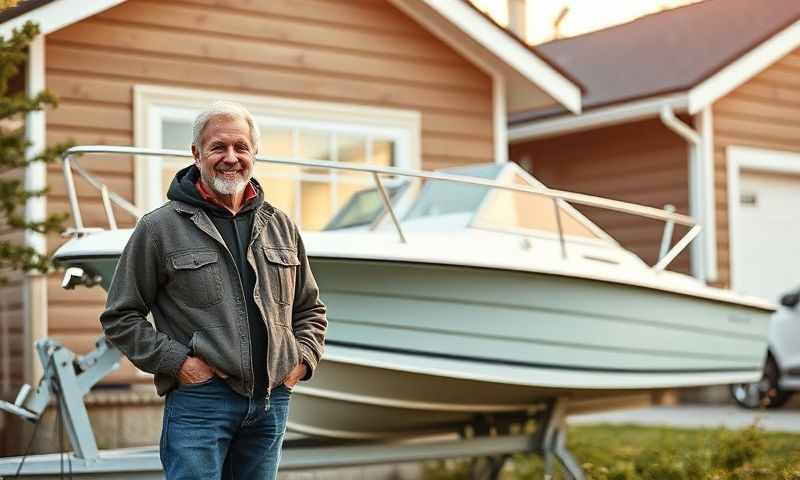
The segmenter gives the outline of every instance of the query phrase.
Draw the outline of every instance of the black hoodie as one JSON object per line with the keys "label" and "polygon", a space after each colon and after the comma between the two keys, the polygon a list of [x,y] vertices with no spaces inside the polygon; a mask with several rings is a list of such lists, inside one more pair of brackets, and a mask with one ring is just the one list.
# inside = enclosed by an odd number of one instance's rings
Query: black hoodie
{"label": "black hoodie", "polygon": [[246,299],[247,315],[252,346],[255,387],[254,397],[265,396],[267,391],[266,353],[267,341],[266,328],[262,317],[253,297],[255,286],[255,274],[246,259],[246,251],[251,237],[254,213],[264,200],[262,188],[255,179],[250,180],[257,192],[257,197],[246,203],[235,215],[225,208],[209,202],[202,197],[195,184],[201,176],[199,170],[194,164],[177,172],[168,190],[167,198],[203,208],[224,240],[235,261]]}

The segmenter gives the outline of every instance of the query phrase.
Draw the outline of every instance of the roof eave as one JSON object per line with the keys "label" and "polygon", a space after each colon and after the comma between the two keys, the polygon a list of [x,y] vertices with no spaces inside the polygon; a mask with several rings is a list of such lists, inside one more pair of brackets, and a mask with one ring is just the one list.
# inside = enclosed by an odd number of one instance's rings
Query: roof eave
{"label": "roof eave", "polygon": [[532,120],[511,125],[508,131],[509,142],[513,143],[635,121],[658,116],[661,109],[664,105],[670,106],[674,111],[684,111],[693,116],[711,105],[789,54],[800,46],[800,20],[798,20],[720,69],[692,85],[686,87],[685,91],[663,95],[655,95],[645,98],[588,110],[580,116],[564,115]]}
{"label": "roof eave", "polygon": [[581,113],[581,88],[540,57],[532,50],[523,45],[502,28],[473,8],[462,0],[390,0],[398,7],[412,7],[415,3],[433,11],[463,32],[493,57],[519,74],[568,110],[574,113]]}
{"label": "roof eave", "polygon": [[537,120],[533,120],[509,126],[508,133],[508,141],[513,144],[536,139],[565,134],[658,117],[663,107],[667,106],[677,112],[687,111],[689,104],[689,91],[679,92],[636,100],[589,110],[579,115],[563,114],[558,116]]}
{"label": "roof eave", "polygon": [[800,19],[758,45],[704,80],[700,82],[689,91],[689,97],[688,110],[690,114],[695,114],[731,92],[800,46]]}
{"label": "roof eave", "polygon": [[0,24],[0,36],[8,38],[14,28],[19,28],[26,22],[30,20],[38,24],[41,34],[45,35],[92,16],[107,9],[124,2],[125,0],[56,0],[42,4],[37,8],[29,10],[21,10],[20,15],[15,16]]}

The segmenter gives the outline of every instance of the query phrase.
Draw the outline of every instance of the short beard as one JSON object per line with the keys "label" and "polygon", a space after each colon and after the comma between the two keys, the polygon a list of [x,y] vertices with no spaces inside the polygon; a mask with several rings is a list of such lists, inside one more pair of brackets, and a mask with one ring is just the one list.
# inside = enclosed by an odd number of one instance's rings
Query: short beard
{"label": "short beard", "polygon": [[208,172],[206,168],[201,168],[200,171],[202,181],[212,189],[216,193],[220,195],[235,195],[244,190],[249,180],[248,172],[240,171],[239,174],[239,178],[231,180],[218,176],[214,170]]}

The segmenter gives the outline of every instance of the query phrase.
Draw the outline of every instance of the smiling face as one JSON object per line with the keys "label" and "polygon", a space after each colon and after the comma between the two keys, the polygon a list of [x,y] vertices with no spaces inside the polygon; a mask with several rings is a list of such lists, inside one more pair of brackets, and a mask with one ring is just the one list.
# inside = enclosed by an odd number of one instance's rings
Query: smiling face
{"label": "smiling face", "polygon": [[239,117],[218,116],[210,118],[203,130],[201,138],[201,146],[192,145],[192,150],[196,166],[200,169],[202,183],[217,194],[222,195],[235,195],[243,191],[252,176],[253,166],[256,150],[251,141],[250,130],[247,121]]}

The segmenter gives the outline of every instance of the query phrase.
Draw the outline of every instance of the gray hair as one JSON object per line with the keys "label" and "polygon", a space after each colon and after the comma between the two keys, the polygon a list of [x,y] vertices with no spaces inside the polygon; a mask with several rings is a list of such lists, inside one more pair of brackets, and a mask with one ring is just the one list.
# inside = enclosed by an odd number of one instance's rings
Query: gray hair
{"label": "gray hair", "polygon": [[251,113],[243,106],[237,103],[228,101],[216,101],[195,118],[192,131],[193,135],[193,139],[192,143],[196,148],[201,149],[201,138],[204,130],[208,122],[214,117],[240,118],[246,121],[249,126],[251,143],[257,152],[258,148],[260,132],[256,123]]}

